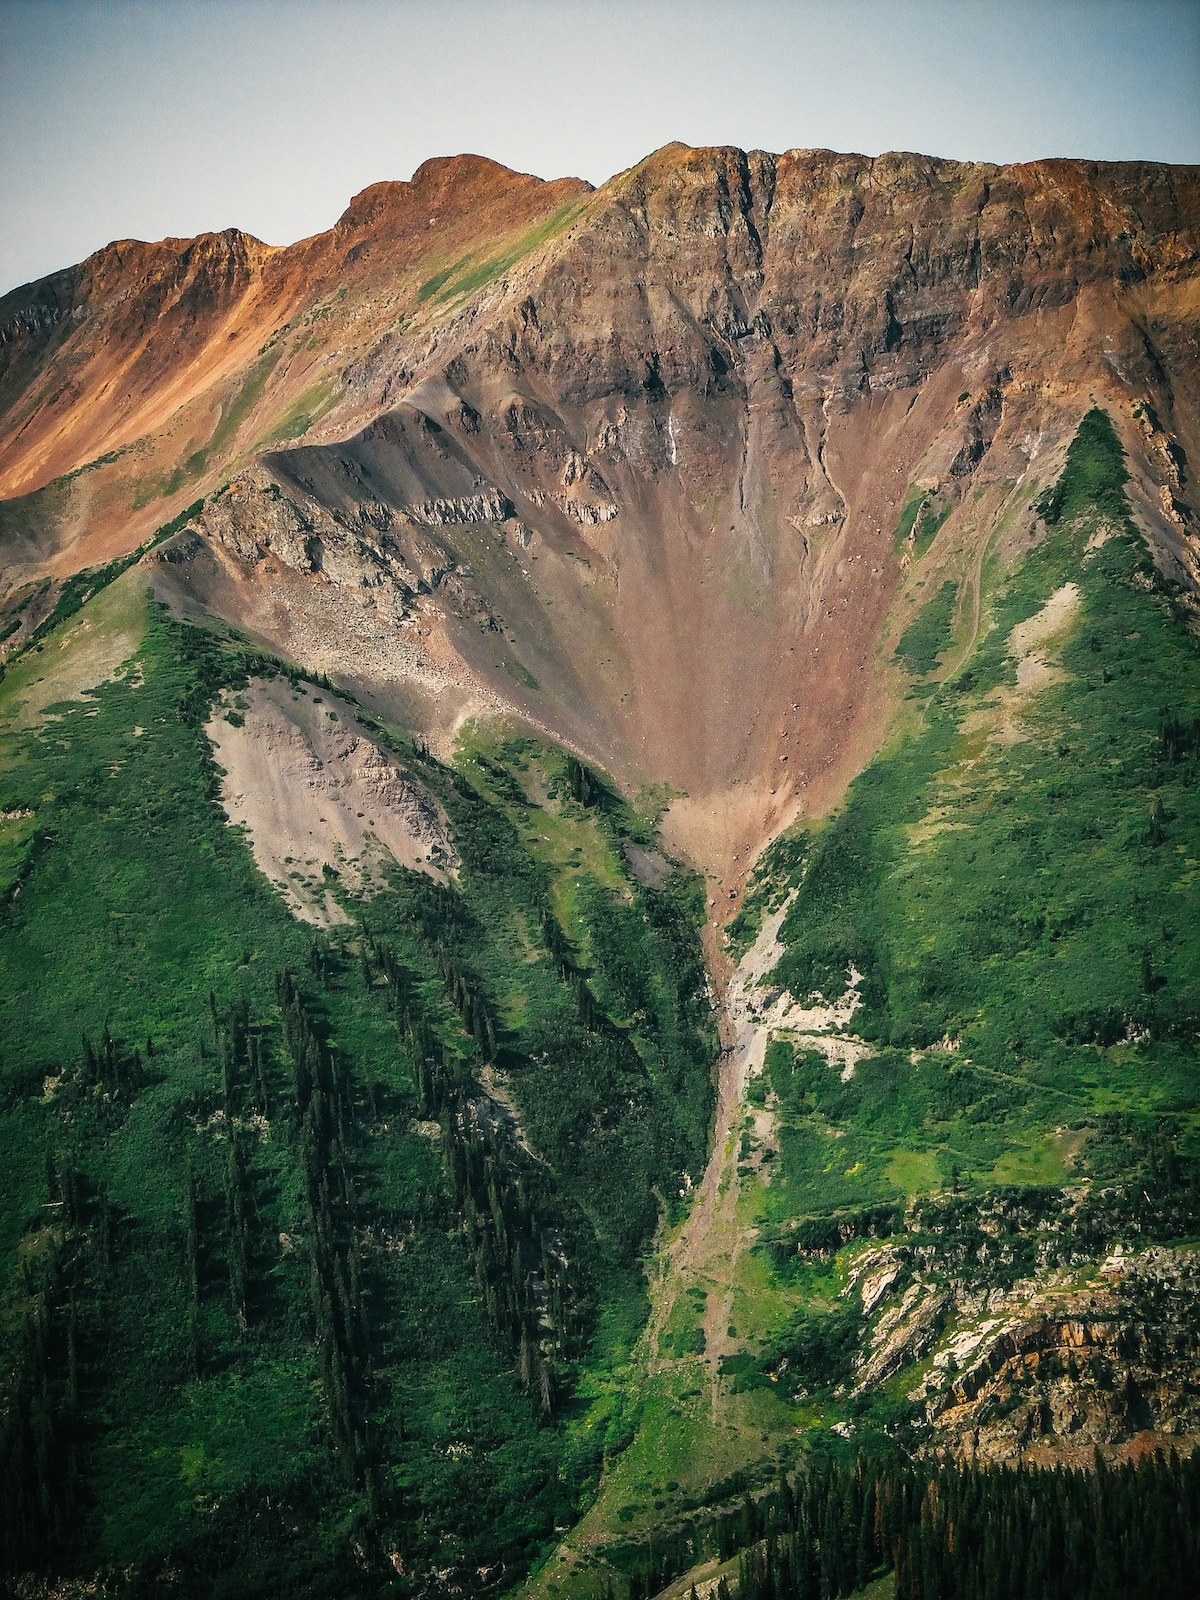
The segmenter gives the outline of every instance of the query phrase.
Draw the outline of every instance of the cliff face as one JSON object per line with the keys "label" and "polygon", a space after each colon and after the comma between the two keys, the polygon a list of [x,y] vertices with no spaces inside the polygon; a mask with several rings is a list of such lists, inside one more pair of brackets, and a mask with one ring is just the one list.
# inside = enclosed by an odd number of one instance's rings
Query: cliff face
{"label": "cliff face", "polygon": [[[176,601],[214,607],[388,705],[444,743],[471,708],[510,706],[602,762],[629,786],[670,784],[667,835],[736,891],[742,862],[792,815],[828,804],[879,738],[894,698],[886,650],[914,603],[955,563],[975,579],[994,535],[1014,548],[1031,535],[1031,505],[1083,411],[1098,402],[1117,418],[1135,467],[1135,499],[1162,566],[1189,584],[1198,572],[1187,462],[1199,440],[1200,174],[1191,169],[1052,161],[1005,169],[894,153],[874,160],[819,151],[772,154],[670,146],[594,193],[573,179],[547,185],[471,156],[427,163],[409,184],[378,184],[357,197],[331,232],[277,251],[234,231],[189,242],[119,245],[0,304],[7,586],[130,550],[178,509],[238,478],[241,528],[261,517],[263,540],[232,539],[216,501],[191,556],[159,565]],[[291,556],[269,536],[281,493],[304,537]],[[901,518],[918,500],[936,535],[927,549]]]}
{"label": "cliff face", "polygon": [[1004,1245],[969,1262],[975,1274],[946,1262],[952,1251],[894,1246],[865,1251],[851,1271],[867,1319],[846,1391],[866,1395],[901,1373],[913,1401],[924,1407],[927,1447],[961,1459],[1089,1466],[1095,1450],[1123,1457],[1170,1440],[1187,1450],[1200,1435],[1195,1396],[1197,1290],[1194,1251],[1154,1247],[1127,1255],[1120,1249],[1096,1263],[1083,1260],[1070,1234],[1079,1197],[1068,1193],[1064,1209],[1071,1266],[1046,1264],[1027,1278],[1004,1284]]}

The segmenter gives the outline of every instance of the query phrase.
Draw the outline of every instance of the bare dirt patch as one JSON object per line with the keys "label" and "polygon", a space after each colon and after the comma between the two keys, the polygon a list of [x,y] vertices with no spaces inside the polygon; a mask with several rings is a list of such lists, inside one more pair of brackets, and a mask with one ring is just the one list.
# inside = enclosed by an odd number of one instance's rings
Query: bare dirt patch
{"label": "bare dirt patch", "polygon": [[982,708],[963,721],[963,734],[983,731],[991,741],[1006,744],[1018,742],[1023,736],[1020,724],[1022,713],[1038,694],[1066,675],[1056,659],[1058,650],[1066,640],[1078,614],[1080,596],[1077,584],[1067,583],[1054,592],[1037,613],[1010,630],[1008,655],[1016,661],[1016,685],[1001,687]]}
{"label": "bare dirt patch", "polygon": [[280,888],[294,913],[303,920],[325,925],[348,920],[332,891],[337,882],[356,892],[371,892],[393,864],[424,872],[441,882],[456,863],[444,815],[433,796],[368,734],[348,702],[326,691],[306,690],[282,679],[254,682],[242,696],[228,696],[206,729],[224,773],[221,797],[229,820],[246,829],[259,869]]}
{"label": "bare dirt patch", "polygon": [[1079,591],[1075,583],[1067,583],[1057,590],[1034,616],[1014,627],[1010,635],[1010,654],[1017,658],[1018,687],[1040,688],[1050,664],[1048,653],[1067,633],[1078,609]]}
{"label": "bare dirt patch", "polygon": [[623,853],[633,875],[645,886],[652,889],[660,889],[669,877],[674,869],[671,863],[659,853],[641,846],[629,839],[623,839],[622,844]]}

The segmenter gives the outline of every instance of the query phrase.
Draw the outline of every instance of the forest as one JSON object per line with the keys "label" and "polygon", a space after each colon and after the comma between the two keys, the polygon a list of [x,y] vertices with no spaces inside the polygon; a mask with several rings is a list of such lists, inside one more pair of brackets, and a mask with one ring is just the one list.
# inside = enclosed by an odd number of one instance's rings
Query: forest
{"label": "forest", "polygon": [[[396,730],[373,727],[445,805],[463,866],[450,887],[398,869],[383,892],[344,905],[352,921],[326,933],[295,922],[224,815],[205,724],[222,691],[281,674],[304,693],[303,674],[228,635],[180,624],[143,599],[133,570],[85,602],[79,617],[95,629],[135,618],[142,641],[126,668],[90,694],[26,721],[21,709],[45,665],[37,640],[0,685],[0,809],[4,814],[0,1011],[3,1423],[1,1486],[4,1572],[96,1578],[113,1590],[233,1595],[425,1592],[434,1569],[479,1590],[509,1587],[592,1490],[612,1440],[582,1425],[578,1377],[619,1360],[645,1315],[640,1255],[684,1169],[700,1170],[708,1134],[714,1035],[696,934],[696,889],[684,869],[650,892],[627,872],[620,841],[650,828],[572,757],[529,740],[445,769]],[[513,817],[535,809],[518,781],[534,767],[557,797],[544,815],[568,841],[561,860],[534,856]],[[581,842],[598,877],[576,870]]]}
{"label": "forest", "polygon": [[[1138,1465],[1108,1466],[1102,1458],[1080,1469],[919,1464],[881,1456],[844,1464],[828,1459],[728,1514],[645,1551],[624,1585],[629,1600],[649,1600],[708,1555],[714,1600],[849,1600],[881,1576],[892,1573],[896,1600],[1154,1600],[1161,1595],[1191,1596],[1200,1591],[1200,1457],[1157,1454]],[[598,1593],[605,1600],[618,1592],[611,1583]]]}

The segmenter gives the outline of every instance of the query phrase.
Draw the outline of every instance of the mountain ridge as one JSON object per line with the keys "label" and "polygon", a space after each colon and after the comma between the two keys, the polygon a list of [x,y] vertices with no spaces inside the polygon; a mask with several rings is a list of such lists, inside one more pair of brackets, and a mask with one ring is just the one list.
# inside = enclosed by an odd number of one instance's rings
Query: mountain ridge
{"label": "mountain ridge", "polygon": [[[357,432],[385,413],[427,418],[461,460],[460,485],[490,484],[537,539],[546,606],[506,571],[491,614],[525,613],[514,639],[517,667],[543,685],[570,683],[578,629],[608,669],[565,697],[521,688],[452,604],[432,619],[441,656],[460,659],[463,696],[510,703],[637,787],[655,781],[684,792],[667,815],[674,843],[737,891],[741,864],[797,810],[812,811],[837,794],[890,713],[864,720],[864,699],[892,695],[864,649],[892,607],[900,564],[889,544],[911,482],[942,485],[949,541],[964,516],[961,487],[1021,483],[1033,452],[1066,437],[1084,402],[1058,400],[1082,388],[1122,395],[1124,437],[1138,459],[1147,445],[1128,415],[1131,394],[1149,399],[1166,448],[1195,451],[1189,298],[1196,294],[1196,169],[1054,161],[999,168],[900,155],[768,154],[674,145],[589,193],[576,179],[548,185],[471,156],[426,163],[410,184],[366,190],[331,231],[252,259],[237,235],[221,257],[213,235],[176,295],[118,293],[103,343],[87,356],[88,318],[67,334],[73,376],[55,392],[19,381],[20,340],[0,381],[11,445],[0,483],[36,483],[56,463],[84,467],[66,429],[84,427],[100,464],[13,503],[13,517],[55,527],[61,568],[112,559],[248,460],[274,435],[315,441],[276,449],[264,463],[301,495],[299,463],[329,449],[334,514],[358,516],[344,494]],[[812,671],[823,645],[838,682],[862,673],[871,687],[830,714],[850,735],[832,739],[823,713],[790,730],[818,751],[814,771],[790,782],[781,736],[725,723],[722,710],[791,645],[798,622],[814,652],[762,717],[779,728],[797,707],[839,698],[829,673]],[[1166,561],[1198,569],[1177,505],[1190,492],[1149,465],[1147,517]],[[867,612],[849,636],[837,625],[849,562],[868,570],[852,592]],[[239,573],[237,606],[271,639],[270,603]],[[428,479],[418,503],[439,498],[443,459],[423,446],[409,464]],[[729,641],[749,628],[763,635],[758,662],[729,659]],[[427,707],[405,704],[439,746],[451,735]],[[113,432],[113,386],[127,388],[129,419]],[[1147,333],[1145,297],[1163,299],[1162,333]],[[408,221],[381,237],[379,204]],[[91,406],[80,391],[89,360],[97,365]],[[886,477],[872,467],[882,449],[895,463]],[[725,810],[731,822],[712,837],[712,812]]]}

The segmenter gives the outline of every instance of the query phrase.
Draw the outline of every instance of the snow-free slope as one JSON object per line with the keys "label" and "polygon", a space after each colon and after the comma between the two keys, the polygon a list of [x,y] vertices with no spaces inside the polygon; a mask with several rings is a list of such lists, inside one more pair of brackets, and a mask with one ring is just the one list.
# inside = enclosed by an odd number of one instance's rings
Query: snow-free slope
{"label": "snow-free slope", "polygon": [[[1001,169],[895,153],[874,160],[813,150],[774,155],[671,145],[593,193],[577,182],[542,184],[472,156],[426,164],[410,184],[378,185],[358,198],[332,232],[275,252],[233,234],[155,246],[121,245],[5,301],[4,452],[6,584],[99,561],[151,534],[172,512],[254,468],[240,532],[206,515],[189,585],[199,599],[405,715],[445,749],[464,710],[503,703],[576,745],[627,785],[667,784],[675,795],[665,825],[675,845],[736,890],[748,858],[791,816],[827,806],[880,739],[898,688],[885,647],[947,566],[974,572],[997,531],[1010,548],[1030,534],[1029,506],[1092,400],[1112,411],[1135,465],[1135,506],[1166,570],[1190,582],[1196,570],[1187,461],[1197,453],[1198,174],[1191,168],[1053,161]],[[293,501],[299,538],[274,538],[279,493]],[[378,662],[390,636],[411,667],[398,674]],[[423,665],[462,689],[431,693]]]}
{"label": "snow-free slope", "polygon": [[[669,147],[594,192],[461,156],[365,192],[330,233],[275,251],[235,234],[111,249],[0,304],[0,636],[0,1018],[6,1558],[40,1600],[71,1577],[128,1592],[475,1594],[642,1595],[751,1541],[779,1471],[858,1453],[1087,1464],[1197,1439],[1197,1147],[1197,505],[1200,183],[1194,169],[1056,161],[1017,167]],[[872,1572],[858,1501],[848,1593]]]}

